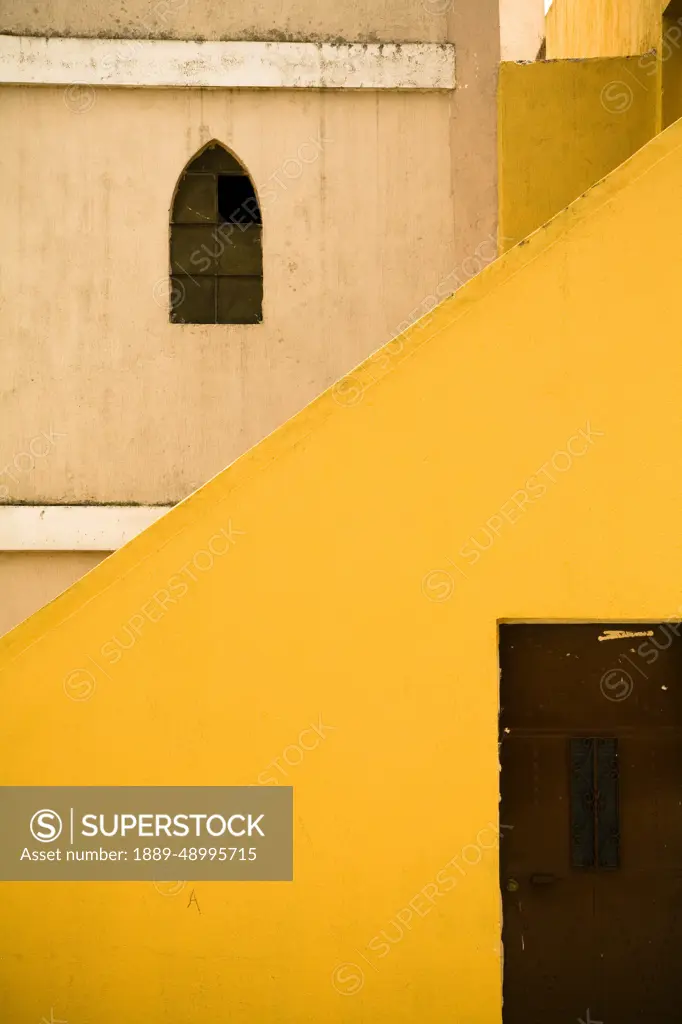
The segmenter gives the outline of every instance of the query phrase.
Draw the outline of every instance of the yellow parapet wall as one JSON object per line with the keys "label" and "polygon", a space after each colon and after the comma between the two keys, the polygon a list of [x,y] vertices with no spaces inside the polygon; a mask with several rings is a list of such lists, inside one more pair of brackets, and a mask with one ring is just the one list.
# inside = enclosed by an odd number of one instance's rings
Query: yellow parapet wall
{"label": "yellow parapet wall", "polygon": [[662,104],[662,126],[667,127],[682,116],[682,0],[675,0],[666,6],[662,21],[662,34],[659,51],[661,70]]}
{"label": "yellow parapet wall", "polygon": [[553,0],[546,17],[547,57],[552,58],[575,58],[624,56],[646,53],[658,47],[660,38],[661,13],[666,5],[659,0]]}
{"label": "yellow parapet wall", "polygon": [[295,803],[295,880],[291,883],[4,883],[0,903],[0,994],[3,1024],[47,1020],[109,1024],[305,1021],[501,1024],[500,899],[496,846],[498,802],[498,620],[641,620],[679,617],[682,601],[682,419],[682,349],[671,298],[678,294],[682,263],[682,126],[676,124],[542,230],[510,252],[244,457],[0,642],[1,776],[3,784],[291,784]]}
{"label": "yellow parapet wall", "polygon": [[498,92],[499,212],[499,251],[504,251],[531,233],[643,146],[656,132],[657,103],[659,92],[657,60],[653,54],[638,57],[571,61],[543,61],[532,63],[502,63],[500,70]]}

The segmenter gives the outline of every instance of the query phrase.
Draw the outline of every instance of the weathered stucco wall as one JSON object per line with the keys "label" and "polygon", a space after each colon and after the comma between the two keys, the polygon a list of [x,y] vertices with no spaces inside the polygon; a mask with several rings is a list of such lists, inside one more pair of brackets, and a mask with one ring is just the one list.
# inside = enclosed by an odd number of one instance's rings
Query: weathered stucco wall
{"label": "weathered stucco wall", "polygon": [[575,61],[542,61],[530,64],[503,63],[499,74],[499,224],[501,252],[510,247],[538,228],[645,144],[655,134],[658,91],[656,64],[636,57]]}
{"label": "weathered stucco wall", "polygon": [[544,0],[500,0],[500,26],[501,60],[506,61],[535,60],[545,37],[545,23]]}
{"label": "weathered stucco wall", "polygon": [[[388,336],[456,265],[448,135],[448,95],[369,95],[102,90],[71,93],[93,104],[88,110],[70,109],[68,90],[46,88],[9,89],[0,93],[8,151],[1,200],[6,242],[2,258],[6,303],[3,321],[6,400],[1,408],[3,463],[27,447],[29,437],[52,425],[60,435],[48,456],[8,483],[10,498],[44,501],[172,501],[183,497],[286,419]],[[264,324],[248,327],[170,325],[167,312],[168,212],[176,179],[197,147],[214,136],[235,149],[258,186],[264,217]]]}
{"label": "weathered stucco wall", "polygon": [[[468,89],[460,93],[354,93],[79,89],[7,87],[0,92],[5,147],[0,202],[5,240],[1,257],[4,296],[0,470],[42,430],[60,435],[47,456],[35,460],[31,470],[0,478],[4,500],[172,502],[185,496],[286,419],[376,347],[493,256],[496,223],[495,72],[473,69],[482,55],[464,50],[462,61]],[[178,174],[201,144],[214,136],[235,150],[253,175],[264,211],[265,323],[250,327],[170,325],[166,308],[169,206]]]}
{"label": "weathered stucco wall", "polygon": [[0,984],[8,1021],[38,1021],[53,1009],[55,1019],[137,1024],[169,1016],[182,1021],[219,1021],[228,1005],[234,1024],[320,1020],[331,1024],[500,1023],[500,899],[496,831],[499,812],[497,620],[657,621],[680,617],[682,462],[680,439],[682,351],[670,304],[682,271],[682,127],[680,123],[656,139],[523,246],[516,248],[199,492],[103,563],[54,604],[0,642],[0,769],[3,784],[292,784],[295,789],[295,879],[292,883],[94,884],[2,884]]}
{"label": "weathered stucco wall", "polygon": [[[314,39],[455,41],[458,87],[454,94],[320,93],[11,88],[0,91],[7,158],[0,173],[0,210],[5,226],[1,265],[5,304],[0,329],[3,358],[0,400],[0,502],[173,502],[185,496],[320,393],[332,381],[495,258],[497,221],[496,82],[500,40],[497,0],[471,5],[440,0],[389,0],[383,5],[297,2],[259,8],[182,0],[102,5],[59,0],[38,6],[13,0],[0,13],[0,30],[11,33],[141,38]],[[265,324],[255,328],[170,326],[166,308],[168,214],[173,188],[185,162],[211,136],[233,147],[253,174],[265,213]],[[73,582],[67,557],[52,560],[44,589],[35,586],[31,565],[15,556],[3,565],[8,625]]]}
{"label": "weathered stucco wall", "polygon": [[0,635],[7,632],[64,591],[105,557],[101,552],[0,552]]}
{"label": "weathered stucco wall", "polygon": [[[411,0],[354,0],[346,5],[327,0],[265,0],[260,4],[226,3],[218,0],[119,0],[103,5],[94,0],[51,0],[37,5],[31,0],[9,0],[4,5],[1,17],[2,31],[31,35],[67,35],[127,37],[231,39],[309,39],[314,38],[377,41],[438,41],[447,39],[448,19],[455,0],[426,0],[416,3]],[[457,6],[464,6],[463,0],[457,0]]]}

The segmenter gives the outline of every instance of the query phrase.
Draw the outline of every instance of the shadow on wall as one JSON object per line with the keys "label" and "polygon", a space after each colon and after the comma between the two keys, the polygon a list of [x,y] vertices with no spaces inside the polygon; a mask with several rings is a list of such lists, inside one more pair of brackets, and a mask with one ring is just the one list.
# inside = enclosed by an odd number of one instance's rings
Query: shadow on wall
{"label": "shadow on wall", "polygon": [[548,61],[529,64],[503,63],[500,70],[498,102],[499,118],[499,231],[500,251],[505,251],[541,226],[645,144],[656,134],[658,83],[656,56],[648,53],[640,57],[595,59],[580,61]]}

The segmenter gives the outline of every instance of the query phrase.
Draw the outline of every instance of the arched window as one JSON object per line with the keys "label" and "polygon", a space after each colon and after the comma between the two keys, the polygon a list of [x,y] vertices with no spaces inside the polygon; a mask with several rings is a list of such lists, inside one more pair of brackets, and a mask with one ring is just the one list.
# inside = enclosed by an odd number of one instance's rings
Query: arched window
{"label": "arched window", "polygon": [[262,322],[263,271],[262,266],[262,225],[260,209],[253,185],[245,168],[220,143],[213,141],[203,148],[188,165],[179,180],[172,203],[170,231],[171,321],[175,323],[210,324],[253,324]]}

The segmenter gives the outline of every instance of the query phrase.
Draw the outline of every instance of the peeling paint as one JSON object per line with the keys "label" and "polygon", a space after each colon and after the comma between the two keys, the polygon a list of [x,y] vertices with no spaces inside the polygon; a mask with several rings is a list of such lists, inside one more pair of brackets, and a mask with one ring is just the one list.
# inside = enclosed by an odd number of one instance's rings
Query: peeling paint
{"label": "peeling paint", "polygon": [[0,38],[0,83],[19,84],[149,87],[262,88],[402,89],[451,90],[455,87],[455,47],[448,43],[340,43],[245,41],[226,42],[104,39],[52,37],[20,37],[3,34]]}

